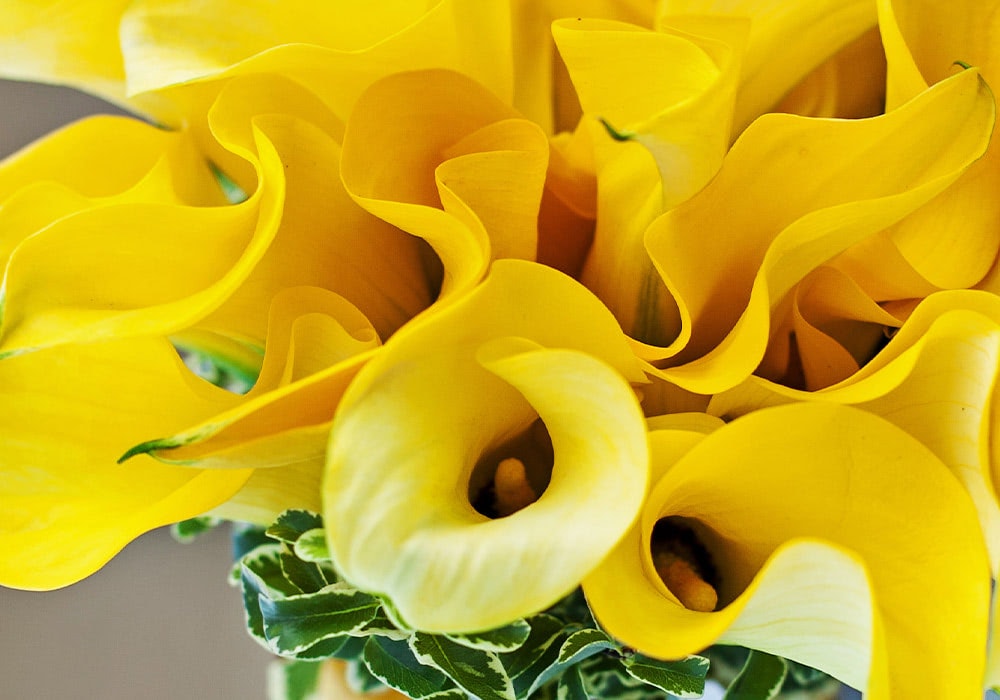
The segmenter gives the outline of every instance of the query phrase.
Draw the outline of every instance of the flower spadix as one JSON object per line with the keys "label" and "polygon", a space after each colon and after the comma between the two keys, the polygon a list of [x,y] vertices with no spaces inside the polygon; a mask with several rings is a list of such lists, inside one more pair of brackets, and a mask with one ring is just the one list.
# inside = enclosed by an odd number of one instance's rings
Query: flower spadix
{"label": "flower spadix", "polygon": [[[905,432],[874,415],[845,406],[805,404],[761,410],[707,434],[690,428],[654,430],[650,435],[653,486],[638,524],[596,571],[584,580],[584,590],[599,622],[623,642],[649,655],[670,659],[694,653],[713,643],[738,644],[774,653],[820,669],[875,698],[972,698],[980,694],[989,610],[989,563],[972,504],[956,479],[933,453]],[[684,606],[656,571],[653,556],[659,522],[689,531],[702,566],[701,578],[718,592],[715,611],[696,611]]]}
{"label": "flower spadix", "polygon": [[[643,381],[642,372],[612,316],[588,291],[560,273],[532,262],[497,261],[488,279],[461,300],[399,331],[356,377],[341,403],[333,424],[324,490],[324,510],[331,553],[346,578],[362,589],[388,595],[408,624],[427,631],[468,631],[492,628],[547,607],[574,588],[617,542],[636,516],[647,486],[647,453],[644,421],[629,382]],[[527,483],[537,500],[505,517],[490,518],[472,506],[488,488],[500,492],[519,481],[517,462],[528,468]],[[537,460],[551,441],[551,464]]]}

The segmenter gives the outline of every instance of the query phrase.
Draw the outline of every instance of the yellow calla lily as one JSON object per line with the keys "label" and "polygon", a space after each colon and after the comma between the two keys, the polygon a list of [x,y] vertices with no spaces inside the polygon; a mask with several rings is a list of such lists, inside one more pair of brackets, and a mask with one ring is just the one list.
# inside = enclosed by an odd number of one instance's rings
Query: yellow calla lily
{"label": "yellow calla lily", "polygon": [[[963,71],[883,117],[854,121],[815,120],[789,115],[766,115],[755,122],[731,150],[718,177],[693,199],[658,218],[646,233],[646,247],[680,307],[682,324],[677,340],[668,348],[643,350],[650,359],[669,357],[670,368],[661,370],[665,378],[695,392],[709,394],[732,387],[751,374],[765,354],[773,311],[806,274],[909,214],[953,183],[987,146],[994,119],[993,99],[975,71]],[[705,237],[713,237],[717,244],[706,249]]]}
{"label": "yellow calla lily", "polygon": [[[980,694],[989,610],[989,566],[971,502],[944,465],[916,439],[875,415],[840,405],[801,404],[758,411],[705,435],[699,428],[651,432],[654,484],[638,524],[582,585],[598,621],[626,644],[651,656],[675,659],[715,643],[738,644],[768,651],[816,667],[865,692],[868,698],[973,698]],[[720,600],[715,610],[700,612],[685,607],[657,570],[653,550],[681,534],[688,539],[688,559],[699,559]]]}
{"label": "yellow calla lily", "polygon": [[868,0],[667,0],[663,3],[662,14],[665,22],[700,21],[700,16],[722,16],[748,19],[750,28],[733,123],[734,139],[758,116],[772,109],[784,95],[809,73],[842,48],[874,26],[876,22],[875,6]]}
{"label": "yellow calla lily", "polygon": [[[427,631],[468,631],[492,628],[547,607],[574,588],[628,529],[646,491],[647,463],[644,422],[636,398],[625,380],[643,381],[642,372],[612,316],[585,289],[556,271],[526,261],[498,260],[486,281],[441,311],[401,330],[360,373],[345,394],[334,420],[323,493],[328,539],[335,564],[347,579],[363,589],[388,595],[408,624]],[[523,508],[504,514],[500,471],[522,469],[514,496]],[[497,494],[496,519],[488,518],[489,505],[475,509],[492,483]]]}
{"label": "yellow calla lily", "polygon": [[[595,150],[598,181],[597,223],[593,245],[580,278],[610,307],[630,336],[668,343],[677,329],[656,322],[676,309],[643,248],[643,233],[650,222],[665,209],[671,208],[701,189],[718,170],[727,148],[745,24],[721,20],[698,27],[704,34],[698,37],[672,28],[654,32],[636,26],[604,20],[560,20],[553,25],[553,35],[579,96]],[[605,124],[626,135],[636,143],[614,141],[605,131]]]}
{"label": "yellow calla lily", "polygon": [[112,338],[127,334],[165,334],[192,324],[218,306],[240,284],[268,247],[280,217],[284,186],[283,167],[279,155],[261,129],[255,129],[253,138],[260,152],[261,170],[270,173],[256,193],[243,204],[223,207],[194,207],[155,202],[129,202],[84,211],[62,218],[20,243],[10,256],[3,284],[4,312],[0,333],[0,353],[13,354],[66,342]]}
{"label": "yellow calla lily", "polygon": [[0,71],[4,76],[17,79],[70,85],[92,92],[117,103],[125,102],[124,65],[118,41],[118,31],[121,15],[132,0],[85,0],[81,2],[65,2],[61,0],[10,0],[0,11]]}
{"label": "yellow calla lily", "polygon": [[871,362],[842,382],[816,392],[799,391],[753,376],[736,388],[713,397],[708,412],[733,418],[770,406],[801,401],[852,405],[885,418],[924,444],[948,466],[970,494],[979,515],[983,535],[989,545],[994,572],[1000,570],[1000,502],[994,489],[996,466],[986,448],[993,431],[991,413],[1000,356],[1000,299],[984,292],[966,290],[935,293],[919,305],[891,341]]}
{"label": "yellow calla lily", "polygon": [[18,588],[47,589],[68,585],[94,572],[131,540],[152,528],[202,514],[226,500],[242,487],[250,475],[250,470],[209,471],[163,465],[145,456],[122,466],[116,460],[127,447],[147,435],[168,432],[232,406],[238,398],[191,375],[167,342],[153,339],[131,339],[80,345],[68,344],[0,361],[0,393],[4,398],[0,421],[4,450],[0,476],[0,502],[4,515],[0,536],[4,554],[0,561],[0,583]]}
{"label": "yellow calla lily", "polygon": [[510,55],[510,12],[506,2],[491,0],[471,4],[458,0],[429,0],[425,2],[387,1],[361,7],[345,1],[318,6],[307,1],[277,8],[268,2],[237,3],[230,0],[212,0],[200,3],[198,13],[192,13],[189,4],[173,0],[140,0],[133,2],[121,20],[122,49],[130,94],[143,101],[156,96],[163,109],[189,113],[184,104],[199,94],[199,81],[213,82],[242,75],[281,74],[321,96],[339,118],[345,121],[359,95],[374,82],[397,71],[438,68],[451,69],[470,76],[510,103],[513,89]]}
{"label": "yellow calla lily", "polygon": [[[929,206],[895,226],[891,232],[892,240],[904,258],[930,283],[943,288],[969,287],[978,284],[994,266],[1000,247],[1000,201],[995,195],[1000,189],[1000,147],[995,138],[983,158],[969,169],[958,182]],[[878,13],[888,65],[887,90],[887,109],[891,109],[945,78],[957,61],[976,67],[989,85],[996,86],[1000,80],[1000,48],[994,38],[998,20],[994,8],[987,4],[968,2],[946,7],[917,0],[878,0]]]}
{"label": "yellow calla lily", "polygon": [[467,289],[482,277],[492,256],[534,259],[537,252],[537,221],[548,158],[548,140],[537,126],[523,119],[484,88],[460,74],[442,71],[396,74],[377,83],[361,97],[347,125],[341,172],[347,192],[371,213],[429,242],[443,264],[442,298]]}
{"label": "yellow calla lily", "polygon": [[873,117],[885,112],[886,61],[878,27],[873,27],[832,56],[810,73],[778,102],[771,111],[791,113],[814,117],[848,118],[852,119]]}
{"label": "yellow calla lily", "polygon": [[320,511],[320,482],[334,409],[351,380],[380,342],[368,319],[344,299],[320,288],[298,287],[285,290],[276,296],[271,309],[265,357],[256,383],[237,405],[173,434],[132,446],[121,459],[128,460],[145,453],[165,463],[205,469],[254,469],[252,476],[238,493],[211,512],[216,516],[268,525],[285,509],[297,508]]}

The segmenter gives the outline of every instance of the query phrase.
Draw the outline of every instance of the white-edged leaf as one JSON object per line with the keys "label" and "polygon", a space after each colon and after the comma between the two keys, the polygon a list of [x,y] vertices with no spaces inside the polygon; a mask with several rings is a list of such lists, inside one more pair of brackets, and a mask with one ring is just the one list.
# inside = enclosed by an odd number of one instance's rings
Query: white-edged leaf
{"label": "white-edged leaf", "polygon": [[304,561],[296,556],[290,551],[286,550],[281,552],[279,560],[285,578],[303,593],[314,593],[336,582],[336,577],[331,570],[325,570],[316,563],[309,561]]}
{"label": "white-edged leaf", "polygon": [[562,645],[557,661],[561,665],[567,665],[577,663],[606,649],[617,649],[619,645],[608,635],[603,630],[591,628],[581,630],[570,635]]}
{"label": "white-edged leaf", "polygon": [[557,696],[556,700],[589,700],[590,696],[587,690],[585,681],[579,665],[574,665],[566,670],[560,677],[557,688]]}
{"label": "white-edged leaf", "polygon": [[478,633],[454,634],[446,634],[449,639],[467,647],[500,653],[508,653],[521,647],[529,637],[532,627],[524,620],[518,620],[503,627]]}
{"label": "white-edged leaf", "polygon": [[345,634],[349,634],[362,627],[374,618],[380,604],[377,598],[356,590],[335,585],[315,593],[290,596],[276,600],[260,597],[259,604],[263,620],[264,634],[271,649],[279,655],[294,655],[325,639]]}
{"label": "white-edged leaf", "polygon": [[[515,680],[530,670],[540,657],[555,644],[557,640],[561,643],[564,624],[561,620],[553,616],[543,613],[529,618],[528,622],[531,628],[528,639],[516,651],[504,654],[500,657],[510,677]],[[559,650],[559,644],[554,647]]]}
{"label": "white-edged leaf", "polygon": [[327,562],[331,560],[331,556],[328,547],[324,528],[315,528],[302,533],[294,543],[293,547],[296,556],[305,561],[310,562]]}
{"label": "white-edged leaf", "polygon": [[622,660],[623,667],[630,676],[681,698],[697,698],[703,694],[709,663],[708,659],[698,656],[692,656],[676,661],[664,661],[650,658],[640,654],[635,654]]}
{"label": "white-edged leaf", "polygon": [[267,700],[320,700],[318,693],[319,674],[322,666],[321,662],[302,661],[279,659],[269,664],[267,671]]}
{"label": "white-edged leaf", "polygon": [[439,692],[448,681],[447,677],[436,668],[421,663],[416,657],[406,641],[397,641],[370,636],[364,647],[364,661],[372,675],[379,679],[382,683],[412,698],[421,698]]}
{"label": "white-edged leaf", "polygon": [[761,651],[751,650],[743,667],[740,672],[730,685],[724,696],[724,700],[771,700],[777,697],[780,692],[788,671],[788,666],[784,659]]}
{"label": "white-edged leaf", "polygon": [[416,632],[408,641],[413,653],[421,663],[435,667],[446,675],[467,692],[482,700],[515,700],[513,685],[503,665],[495,653],[463,646],[443,636]]}
{"label": "white-edged leaf", "polygon": [[291,509],[283,512],[265,532],[269,537],[293,545],[302,534],[308,531],[322,528],[322,520],[320,516],[305,510]]}
{"label": "white-edged leaf", "polygon": [[208,516],[199,516],[175,523],[170,526],[170,533],[175,540],[183,544],[190,543],[199,536],[217,526],[222,520]]}

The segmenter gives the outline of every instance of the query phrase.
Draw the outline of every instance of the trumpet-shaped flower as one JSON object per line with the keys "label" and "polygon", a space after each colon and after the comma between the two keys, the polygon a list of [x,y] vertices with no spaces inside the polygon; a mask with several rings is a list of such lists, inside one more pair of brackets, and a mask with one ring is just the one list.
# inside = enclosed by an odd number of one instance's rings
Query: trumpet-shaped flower
{"label": "trumpet-shaped flower", "polygon": [[333,426],[324,490],[324,512],[333,561],[348,580],[365,590],[387,594],[408,624],[429,631],[468,631],[492,628],[547,607],[574,588],[617,542],[637,514],[646,489],[647,459],[644,422],[636,398],[625,380],[643,381],[642,373],[613,317],[586,290],[558,272],[528,262],[498,261],[484,283],[448,307],[400,331],[358,375],[341,402]]}
{"label": "trumpet-shaped flower", "polygon": [[[916,210],[954,182],[985,150],[993,126],[994,108],[990,93],[975,71],[963,71],[883,117],[856,121],[815,120],[789,115],[766,115],[755,122],[734,146],[717,177],[699,195],[657,219],[645,234],[649,252],[680,307],[682,323],[679,336],[670,347],[647,353],[652,358],[670,358],[665,377],[694,391],[711,393],[729,388],[753,372],[764,357],[771,332],[772,317],[784,309],[789,294],[808,273]],[[719,245],[705,249],[705,236],[712,237]]]}
{"label": "trumpet-shaped flower", "polygon": [[[972,504],[956,479],[932,452],[902,430],[867,412],[836,405],[802,404],[757,411],[705,435],[705,427],[686,424],[672,430],[663,418],[650,434],[653,485],[639,522],[601,566],[584,580],[584,590],[599,622],[626,644],[653,657],[674,658],[696,652],[715,642],[743,645],[775,653],[824,670],[875,699],[916,697],[973,698],[981,692],[989,603],[988,560]],[[710,586],[718,596],[718,605],[695,606],[706,599],[689,591]],[[663,551],[683,560],[681,576],[662,565]]]}

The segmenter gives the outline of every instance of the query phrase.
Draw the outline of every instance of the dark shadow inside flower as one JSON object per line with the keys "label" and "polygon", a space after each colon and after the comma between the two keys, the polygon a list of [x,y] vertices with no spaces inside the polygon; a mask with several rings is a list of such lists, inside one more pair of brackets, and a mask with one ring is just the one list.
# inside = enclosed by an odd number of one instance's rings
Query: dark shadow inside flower
{"label": "dark shadow inside flower", "polygon": [[703,529],[698,522],[677,516],[670,516],[658,520],[653,528],[650,543],[650,550],[654,568],[662,581],[686,608],[700,612],[711,612],[718,607],[719,576],[712,556],[694,528]]}
{"label": "dark shadow inside flower", "polygon": [[549,484],[554,460],[554,453],[551,439],[542,419],[536,419],[528,428],[484,453],[477,462],[469,482],[469,501],[477,512],[492,519],[507,517],[535,502],[542,496]]}

